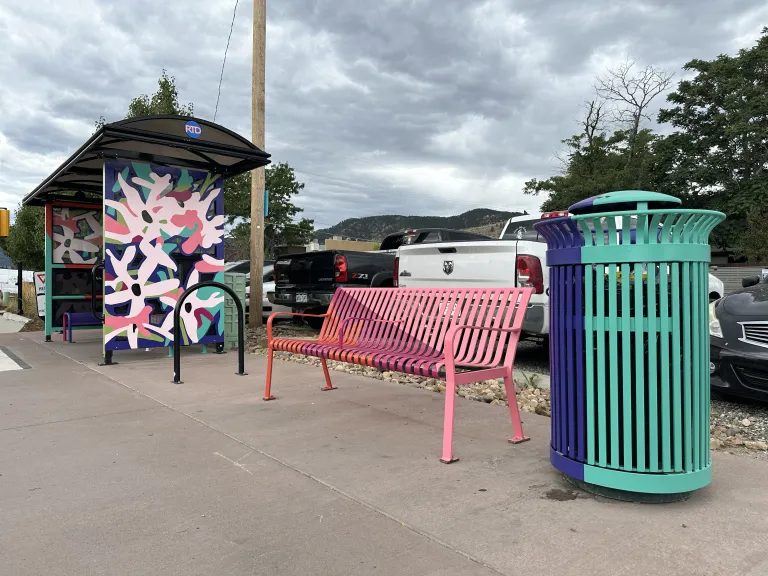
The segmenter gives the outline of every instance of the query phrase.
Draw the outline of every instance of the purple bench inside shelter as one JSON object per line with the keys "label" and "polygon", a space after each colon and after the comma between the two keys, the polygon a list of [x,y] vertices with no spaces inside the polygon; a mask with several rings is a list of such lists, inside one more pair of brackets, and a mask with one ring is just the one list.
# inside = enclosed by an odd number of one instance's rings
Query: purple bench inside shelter
{"label": "purple bench inside shelter", "polygon": [[74,326],[87,327],[91,326],[96,327],[101,327],[103,322],[90,312],[72,313],[68,312],[63,315],[62,334],[63,340],[72,343],[72,330]]}

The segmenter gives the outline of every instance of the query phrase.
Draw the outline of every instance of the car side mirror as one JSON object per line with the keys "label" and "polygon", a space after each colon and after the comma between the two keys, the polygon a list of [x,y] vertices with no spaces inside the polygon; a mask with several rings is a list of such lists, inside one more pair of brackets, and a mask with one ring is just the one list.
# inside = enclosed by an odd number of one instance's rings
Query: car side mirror
{"label": "car side mirror", "polygon": [[759,284],[760,280],[760,276],[755,276],[751,277],[746,277],[742,279],[742,287],[746,288]]}

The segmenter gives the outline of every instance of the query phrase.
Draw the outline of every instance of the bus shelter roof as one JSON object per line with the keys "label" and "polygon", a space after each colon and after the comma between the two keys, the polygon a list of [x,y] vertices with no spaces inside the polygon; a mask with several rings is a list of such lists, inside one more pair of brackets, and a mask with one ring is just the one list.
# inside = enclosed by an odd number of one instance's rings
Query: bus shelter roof
{"label": "bus shelter roof", "polygon": [[132,118],[104,125],[71,156],[23,199],[22,205],[41,205],[54,200],[73,200],[71,195],[62,196],[62,192],[83,192],[86,200],[100,200],[103,195],[103,164],[105,159],[111,158],[207,171],[229,177],[269,164],[271,156],[245,138],[222,126],[206,120],[183,116],[159,115]]}

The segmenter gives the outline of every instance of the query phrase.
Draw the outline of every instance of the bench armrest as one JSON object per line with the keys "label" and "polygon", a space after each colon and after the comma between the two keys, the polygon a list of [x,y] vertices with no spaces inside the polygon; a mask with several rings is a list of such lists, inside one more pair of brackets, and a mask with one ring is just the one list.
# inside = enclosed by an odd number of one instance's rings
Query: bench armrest
{"label": "bench armrest", "polygon": [[356,317],[349,317],[351,318],[346,318],[340,323],[339,332],[339,348],[343,348],[343,339],[345,327],[350,323],[355,321],[359,321],[390,324],[403,323],[403,320],[391,320],[379,319]]}
{"label": "bench armrest", "polygon": [[273,322],[276,317],[283,316],[289,316],[325,318],[329,315],[328,313],[322,314],[308,314],[304,313],[284,312],[273,312],[269,317],[267,323],[267,336],[268,342],[271,342],[273,338],[272,335],[272,328]]}
{"label": "bench armrest", "polygon": [[[508,328],[490,327],[474,325],[453,325],[447,330],[445,338],[444,349],[446,369],[450,371],[455,371],[455,359],[454,342],[457,334],[466,330],[477,330],[489,332],[514,333],[518,333],[518,340],[522,328]],[[514,358],[514,354],[508,356],[510,360],[510,369]],[[518,344],[515,341],[515,346]]]}

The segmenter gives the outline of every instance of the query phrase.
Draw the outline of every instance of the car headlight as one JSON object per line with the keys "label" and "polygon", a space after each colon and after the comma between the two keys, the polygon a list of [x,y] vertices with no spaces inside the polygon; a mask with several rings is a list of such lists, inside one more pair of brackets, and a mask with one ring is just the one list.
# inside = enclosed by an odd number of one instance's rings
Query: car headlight
{"label": "car headlight", "polygon": [[715,309],[716,302],[712,302],[709,306],[709,330],[710,336],[718,337],[719,338],[723,338],[723,335],[720,323],[716,316]]}

